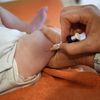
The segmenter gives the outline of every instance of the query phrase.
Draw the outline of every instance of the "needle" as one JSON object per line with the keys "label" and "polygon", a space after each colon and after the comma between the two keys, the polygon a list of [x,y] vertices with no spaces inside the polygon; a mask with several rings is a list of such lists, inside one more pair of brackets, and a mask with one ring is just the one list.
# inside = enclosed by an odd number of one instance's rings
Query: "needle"
{"label": "needle", "polygon": [[57,43],[53,45],[50,49],[51,51],[55,51],[60,49],[60,44],[61,46],[62,42],[61,40],[60,43]]}
{"label": "needle", "polygon": [[[70,43],[83,40],[86,39],[86,34],[84,33],[78,34],[80,33],[75,33],[75,35],[71,35],[67,36],[66,40],[67,40],[68,43]],[[53,45],[50,49],[52,51],[54,51],[59,50],[62,43],[62,41],[60,41],[60,42]]]}

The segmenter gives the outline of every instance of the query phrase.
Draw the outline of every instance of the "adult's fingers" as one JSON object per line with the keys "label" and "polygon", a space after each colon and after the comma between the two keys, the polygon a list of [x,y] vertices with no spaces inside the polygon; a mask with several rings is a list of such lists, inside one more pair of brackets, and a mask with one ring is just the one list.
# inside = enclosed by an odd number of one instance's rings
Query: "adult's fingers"
{"label": "adult's fingers", "polygon": [[72,29],[71,25],[74,23],[78,23],[85,24],[85,25],[89,23],[88,22],[91,20],[92,16],[91,18],[92,14],[91,13],[91,8],[90,10],[91,6],[87,7],[83,6],[75,6],[77,7],[73,6],[75,7],[68,7],[63,10],[62,9],[60,20],[61,24],[61,28],[62,32],[61,31],[62,35],[61,33],[62,37],[62,40],[64,40],[68,34],[70,34],[71,29]]}
{"label": "adult's fingers", "polygon": [[62,37],[62,41],[65,41],[66,36],[70,33],[71,23],[69,20],[69,18],[67,18],[69,13],[73,12],[71,11],[79,10],[80,6],[71,6],[67,7],[64,7],[61,12],[60,19],[61,27],[61,31],[62,35],[61,33]]}
{"label": "adult's fingers", "polygon": [[70,55],[74,55],[88,53],[93,53],[94,47],[90,45],[94,43],[91,43],[91,42],[87,40],[82,40],[84,41],[70,43],[62,43],[61,47],[59,48],[65,50],[67,54],[68,53]]}

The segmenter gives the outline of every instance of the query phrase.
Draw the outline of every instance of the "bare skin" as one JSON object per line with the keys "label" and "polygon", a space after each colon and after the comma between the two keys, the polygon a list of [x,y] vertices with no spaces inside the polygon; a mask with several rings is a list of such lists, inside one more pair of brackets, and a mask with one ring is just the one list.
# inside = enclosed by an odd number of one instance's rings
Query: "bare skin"
{"label": "bare skin", "polygon": [[40,9],[36,15],[36,17],[35,15],[31,23],[27,23],[22,20],[7,10],[1,7],[0,8],[0,18],[3,25],[8,28],[12,29],[16,29],[24,32],[31,33],[36,30],[40,29],[41,27],[45,22],[47,16],[48,8],[46,7]]}
{"label": "bare skin", "polygon": [[[63,43],[61,47],[61,49],[65,50],[67,54],[74,55],[88,53],[95,53],[100,52],[100,38],[99,40],[100,32],[100,10],[94,6],[92,5],[87,5],[85,6],[77,6],[65,7],[61,12],[61,22],[62,36],[62,40],[65,41],[66,36],[70,34],[73,34],[76,29],[80,29],[81,31],[86,33],[87,37],[85,40],[79,42],[69,43]],[[75,29],[76,24],[77,26]],[[73,30],[73,33],[72,32]]]}
{"label": "bare skin", "polygon": [[26,35],[18,42],[16,51],[15,58],[18,65],[19,72],[22,76],[27,77],[31,76],[40,72],[48,63],[50,59],[53,55],[54,53],[49,50],[52,45],[52,43],[45,37],[41,31],[36,31],[31,34],[29,35]]}
{"label": "bare skin", "polygon": [[3,24],[5,26],[8,28],[13,29],[17,29],[21,31],[23,31],[31,34],[29,34],[24,35],[17,43],[17,47],[16,50],[15,57],[18,67],[19,74],[25,78],[27,78],[33,75],[38,73],[46,66],[50,59],[53,55],[54,53],[49,50],[49,49],[52,45],[52,44],[44,35],[41,31],[36,31],[34,30],[39,30],[44,23],[47,16],[47,8],[45,7],[41,9],[40,10],[34,18],[32,22],[29,24],[26,23],[22,21],[17,17],[10,12],[5,9],[1,7],[0,8],[0,17]]}
{"label": "bare skin", "polygon": [[[25,78],[26,78],[40,72],[47,64],[49,67],[56,68],[62,68],[63,65],[68,67],[71,66],[80,64],[92,66],[93,64],[93,55],[84,55],[75,56],[73,57],[69,55],[64,52],[58,51],[55,55],[55,52],[53,51],[49,51],[50,47],[52,47],[53,43],[57,43],[57,41],[59,42],[61,38],[60,34],[56,32],[49,27],[43,26],[41,31],[37,31],[33,32],[35,30],[37,30],[37,26],[34,30],[33,28],[38,22],[39,26],[39,30],[40,28],[40,21],[42,24],[46,21],[43,18],[46,18],[47,10],[43,11],[42,16],[45,16],[42,18],[40,17],[41,15],[41,13],[38,13],[34,18],[31,24],[28,24],[22,21],[11,13],[3,8],[0,8],[0,14],[2,23],[7,27],[13,29],[11,28],[17,29],[21,31],[24,31],[32,34],[27,34],[22,38],[18,41],[15,56],[15,58],[17,62],[18,66],[19,73]],[[54,62],[57,59],[53,60],[57,53],[61,53],[60,54],[59,56],[58,54],[59,64],[56,64],[56,67]],[[15,20],[13,21],[12,21],[7,18],[11,17]],[[78,59],[75,59],[76,56]],[[5,14],[6,13],[8,14]]]}
{"label": "bare skin", "polygon": [[[71,67],[72,66],[81,65],[85,65],[89,66],[93,68],[94,64],[94,54],[84,54],[74,55],[70,55],[63,50],[61,49],[57,51],[56,51],[55,55],[52,57],[48,64],[49,67],[54,68],[68,68],[70,66]],[[48,27],[44,26],[42,30],[42,31],[47,38],[53,43],[56,44],[54,43],[59,43],[61,39],[61,34],[56,31],[55,31]]]}

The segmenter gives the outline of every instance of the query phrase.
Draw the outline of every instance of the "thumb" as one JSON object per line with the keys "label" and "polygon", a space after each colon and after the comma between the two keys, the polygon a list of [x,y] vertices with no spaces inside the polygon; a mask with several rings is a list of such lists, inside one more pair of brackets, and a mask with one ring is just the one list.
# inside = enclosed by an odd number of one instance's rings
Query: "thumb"
{"label": "thumb", "polygon": [[90,42],[86,41],[88,40],[82,40],[84,41],[70,43],[62,43],[60,47],[60,49],[62,49],[66,51],[66,53],[68,53],[70,55],[74,55],[87,53],[91,53],[91,49],[92,51],[91,47]]}

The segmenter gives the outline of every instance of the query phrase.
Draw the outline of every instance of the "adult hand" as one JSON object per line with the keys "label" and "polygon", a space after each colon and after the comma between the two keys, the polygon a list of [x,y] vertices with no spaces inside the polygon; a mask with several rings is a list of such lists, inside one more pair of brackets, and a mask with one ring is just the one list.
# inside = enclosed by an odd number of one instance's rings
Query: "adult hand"
{"label": "adult hand", "polygon": [[[83,54],[74,56],[72,55],[68,55],[68,54],[63,51],[65,50],[59,50],[54,52],[56,53],[51,57],[50,61],[49,61],[47,66],[51,67],[52,68],[66,68],[78,65],[87,65],[93,67],[94,61],[93,60],[93,56],[94,58],[93,54]],[[61,39],[61,34],[58,32],[60,32],[57,28],[44,26],[43,27],[41,30],[46,37],[53,43],[56,44],[54,43],[59,43]]]}
{"label": "adult hand", "polygon": [[87,36],[88,37],[84,40],[79,42],[67,43],[66,42],[61,45],[61,48],[65,50],[68,54],[73,55],[79,54],[90,53],[100,52],[100,38],[99,40],[100,32],[100,10],[94,6],[92,5],[86,5],[84,6],[77,6],[65,7],[61,12],[61,22],[62,38],[63,42],[65,41],[66,37],[70,34],[74,34],[74,31],[78,29],[79,30],[81,30],[81,32],[85,32]]}

